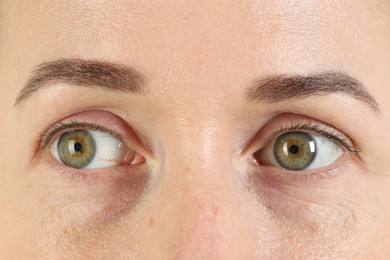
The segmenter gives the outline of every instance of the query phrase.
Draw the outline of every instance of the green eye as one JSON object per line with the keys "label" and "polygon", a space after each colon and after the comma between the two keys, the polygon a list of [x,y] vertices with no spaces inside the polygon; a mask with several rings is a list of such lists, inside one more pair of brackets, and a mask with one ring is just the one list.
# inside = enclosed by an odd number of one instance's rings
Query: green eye
{"label": "green eye", "polygon": [[93,159],[95,155],[96,151],[96,147],[95,142],[92,136],[86,131],[75,131],[63,134],[58,141],[58,154],[61,161],[66,165],[75,168],[83,168],[87,166]]}
{"label": "green eye", "polygon": [[302,170],[308,167],[313,161],[316,155],[316,145],[314,140],[309,134],[301,132],[289,132],[291,133],[286,133],[277,138],[275,142],[273,151],[276,161],[284,168],[291,170]]}
{"label": "green eye", "polygon": [[117,166],[123,164],[127,161],[131,164],[136,154],[133,150],[129,149],[122,141],[110,134],[102,131],[82,130],[77,130],[73,131],[70,131],[63,134],[58,138],[55,141],[52,145],[50,151],[55,158],[67,166],[78,169],[99,169]]}
{"label": "green eye", "polygon": [[331,164],[341,157],[344,153],[343,149],[331,139],[327,137],[319,135],[311,134],[304,132],[297,132],[288,132],[279,136],[264,147],[253,154],[255,160],[260,165],[272,166],[289,170],[297,171],[320,168]]}

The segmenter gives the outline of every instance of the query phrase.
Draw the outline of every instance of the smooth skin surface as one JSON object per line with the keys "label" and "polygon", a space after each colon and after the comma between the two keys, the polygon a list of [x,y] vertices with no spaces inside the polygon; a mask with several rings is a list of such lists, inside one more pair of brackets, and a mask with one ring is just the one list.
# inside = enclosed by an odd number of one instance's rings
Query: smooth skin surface
{"label": "smooth skin surface", "polygon": [[[390,249],[390,98],[390,2],[357,0],[301,1],[290,0],[224,1],[179,0],[115,1],[98,0],[86,1],[2,0],[0,6],[0,142],[2,149],[0,161],[0,259],[322,259],[389,259]],[[71,122],[73,130],[101,130],[117,136],[128,147],[131,160],[121,161],[115,166],[90,169],[77,169],[65,166],[52,152],[53,143],[66,131]],[[293,126],[300,129],[304,125],[316,126],[301,131],[323,136],[343,150],[342,155],[314,169],[292,171],[273,164],[261,151],[272,151],[270,134]],[[374,98],[370,101],[347,92],[348,86],[341,90],[331,90],[337,84],[331,80],[323,83],[329,90],[316,93],[317,81],[311,94],[295,98],[303,86],[298,85],[292,96],[276,100],[265,100],[260,89],[256,98],[248,98],[253,82],[262,82],[266,78],[282,75],[289,77],[317,75],[324,73],[337,73],[356,79],[361,90]],[[23,96],[19,93],[43,70],[33,73],[41,63],[66,61],[55,70],[51,67],[46,71],[53,76],[52,80],[38,80],[34,90]],[[121,90],[112,90],[114,83],[101,76],[100,65],[109,66],[108,74],[118,67],[117,75],[130,77],[119,82]],[[269,92],[290,88],[291,82],[282,86],[277,81]],[[329,131],[341,137],[345,144],[329,135]],[[58,130],[53,136],[47,134],[54,128]],[[141,84],[136,92],[133,88],[137,82]],[[337,153],[323,154],[329,157]]]}

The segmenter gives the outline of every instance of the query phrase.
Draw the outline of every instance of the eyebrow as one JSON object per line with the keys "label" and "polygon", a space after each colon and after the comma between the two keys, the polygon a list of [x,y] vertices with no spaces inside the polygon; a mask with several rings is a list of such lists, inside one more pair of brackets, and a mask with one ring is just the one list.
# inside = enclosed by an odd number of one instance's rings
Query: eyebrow
{"label": "eyebrow", "polygon": [[341,93],[350,96],[369,105],[374,111],[379,112],[380,110],[377,102],[367,91],[363,84],[357,80],[343,73],[331,72],[327,72],[325,73],[320,73],[307,76],[293,75],[283,75],[258,79],[254,81],[247,90],[246,96],[248,100],[252,102],[275,103],[291,100],[303,99],[315,95],[328,95],[336,93]]}
{"label": "eyebrow", "polygon": [[39,90],[48,86],[51,84],[62,83],[67,83],[71,85],[75,85],[85,87],[95,87],[111,91],[126,93],[144,93],[146,86],[146,79],[142,74],[131,68],[124,65],[102,61],[77,59],[61,59],[56,61],[46,62],[41,64],[33,71],[32,76],[27,82],[19,93],[16,99],[15,105],[19,105]]}

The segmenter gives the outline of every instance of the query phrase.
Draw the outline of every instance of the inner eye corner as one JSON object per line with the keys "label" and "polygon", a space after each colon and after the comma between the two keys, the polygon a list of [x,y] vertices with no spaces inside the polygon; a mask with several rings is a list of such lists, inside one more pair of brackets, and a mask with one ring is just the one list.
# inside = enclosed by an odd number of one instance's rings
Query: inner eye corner
{"label": "inner eye corner", "polygon": [[132,159],[130,160],[127,158],[125,158],[125,161],[129,161],[125,164],[130,165],[139,166],[147,163],[148,160],[147,159],[145,156],[135,151],[133,152],[135,153]]}

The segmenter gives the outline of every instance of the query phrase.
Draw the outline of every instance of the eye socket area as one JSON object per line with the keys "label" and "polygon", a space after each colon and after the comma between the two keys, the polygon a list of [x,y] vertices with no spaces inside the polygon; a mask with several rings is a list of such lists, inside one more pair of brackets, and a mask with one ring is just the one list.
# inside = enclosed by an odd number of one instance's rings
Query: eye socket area
{"label": "eye socket area", "polygon": [[81,129],[77,130],[70,130],[63,133],[55,139],[50,148],[50,152],[55,159],[66,166],[77,169],[102,169],[119,166],[128,165],[137,165],[145,162],[145,158],[140,155],[136,152],[128,147],[121,139],[108,132],[97,130],[90,130]]}
{"label": "eye socket area", "polygon": [[253,156],[255,163],[261,166],[271,166],[287,170],[294,171],[312,170],[322,168],[330,165],[342,157],[345,152],[341,145],[329,137],[313,134],[303,131],[289,131],[291,132],[286,132],[274,138],[261,149],[255,152]]}

